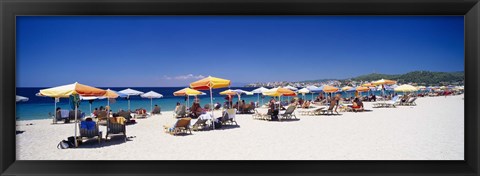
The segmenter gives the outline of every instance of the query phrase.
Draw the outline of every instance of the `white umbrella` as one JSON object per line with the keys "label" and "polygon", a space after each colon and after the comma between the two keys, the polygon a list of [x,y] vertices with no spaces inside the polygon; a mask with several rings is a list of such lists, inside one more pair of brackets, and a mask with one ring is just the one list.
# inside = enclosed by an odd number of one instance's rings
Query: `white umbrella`
{"label": "white umbrella", "polygon": [[149,112],[153,112],[153,100],[151,99],[156,98],[161,98],[164,96],[158,93],[153,91],[150,91],[141,95],[142,98],[150,98],[151,102],[151,111]]}
{"label": "white umbrella", "polygon": [[[264,87],[261,87],[256,89],[250,92],[253,92],[251,93],[257,94],[257,100],[258,98],[257,102],[260,103],[259,100],[259,95],[266,91],[270,90]],[[262,100],[262,105],[263,103],[263,98]]]}
{"label": "white umbrella", "polygon": [[130,98],[128,97],[133,96],[137,96],[143,94],[143,92],[135,90],[128,88],[126,89],[118,92],[124,94],[128,95],[127,96],[128,102],[128,110],[130,110]]}
{"label": "white umbrella", "polygon": [[306,87],[310,92],[312,95],[312,102],[313,100],[313,96],[314,92],[318,92],[322,91],[321,88],[320,88],[316,86],[311,85],[313,86],[308,86]]}
{"label": "white umbrella", "polygon": [[253,92],[250,92],[239,89],[234,89],[236,90],[231,90],[236,93],[238,97],[238,100],[240,103],[241,99],[241,95],[244,94],[249,95],[253,95]]}
{"label": "white umbrella", "polygon": [[303,88],[299,90],[298,91],[299,94],[300,92],[305,100],[305,94],[310,92],[311,91],[306,88]]}
{"label": "white umbrella", "polygon": [[29,98],[21,96],[16,95],[16,102],[25,102],[29,100]]}
{"label": "white umbrella", "polygon": [[[87,97],[81,96],[80,97],[81,100],[85,100],[89,101],[90,115],[92,112],[92,108],[91,110],[92,103],[91,103],[93,100],[98,99],[100,98],[96,96],[91,97]],[[90,101],[91,99],[92,101]]]}
{"label": "white umbrella", "polygon": [[294,91],[297,91],[299,89],[292,86],[288,85],[289,86],[283,87]]}

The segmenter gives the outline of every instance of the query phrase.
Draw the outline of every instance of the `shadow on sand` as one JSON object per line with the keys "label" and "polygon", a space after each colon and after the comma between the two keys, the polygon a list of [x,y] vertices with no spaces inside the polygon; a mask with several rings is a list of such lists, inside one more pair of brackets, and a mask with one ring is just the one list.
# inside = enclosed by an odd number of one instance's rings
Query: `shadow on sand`
{"label": "shadow on sand", "polygon": [[111,136],[109,140],[105,140],[103,137],[101,141],[99,144],[97,138],[85,139],[83,140],[82,144],[77,147],[79,148],[87,149],[94,148],[98,148],[111,146],[115,145],[119,145],[130,141],[133,141],[134,138],[128,137],[126,141],[122,135],[118,135],[114,136]]}

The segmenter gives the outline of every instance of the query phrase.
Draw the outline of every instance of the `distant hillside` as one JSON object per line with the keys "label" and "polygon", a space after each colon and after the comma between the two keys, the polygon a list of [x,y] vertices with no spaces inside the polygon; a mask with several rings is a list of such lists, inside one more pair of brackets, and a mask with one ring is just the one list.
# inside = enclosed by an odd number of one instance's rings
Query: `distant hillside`
{"label": "distant hillside", "polygon": [[415,71],[404,74],[391,75],[385,74],[379,74],[375,73],[366,75],[364,75],[349,79],[353,81],[373,81],[381,79],[387,79],[396,80],[401,83],[407,83],[411,82],[420,84],[433,85],[441,83],[448,83],[463,82],[465,78],[463,71],[459,72],[441,72],[421,71]]}

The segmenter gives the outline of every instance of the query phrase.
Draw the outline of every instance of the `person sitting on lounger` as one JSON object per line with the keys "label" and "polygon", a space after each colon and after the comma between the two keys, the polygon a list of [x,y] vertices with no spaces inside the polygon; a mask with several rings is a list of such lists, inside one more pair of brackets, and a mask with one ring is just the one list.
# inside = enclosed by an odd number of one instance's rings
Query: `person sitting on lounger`
{"label": "person sitting on lounger", "polygon": [[401,100],[402,103],[404,103],[408,101],[410,97],[408,95],[404,95]]}
{"label": "person sitting on lounger", "polygon": [[175,108],[174,112],[178,112],[178,111],[180,108],[181,107],[179,102],[177,102]]}
{"label": "person sitting on lounger", "polygon": [[271,115],[272,122],[273,121],[278,121],[278,117],[279,109],[276,104],[275,99],[272,98],[269,103],[269,112],[273,113]]}
{"label": "person sitting on lounger", "polygon": [[363,102],[359,99],[361,98],[356,97],[353,101],[353,103],[352,107],[355,111],[357,109],[359,110],[363,110]]}
{"label": "person sitting on lounger", "polygon": [[194,102],[191,108],[190,109],[190,117],[194,119],[196,119],[202,114],[203,110],[198,102]]}
{"label": "person sitting on lounger", "polygon": [[307,109],[310,107],[310,101],[306,101],[302,104],[302,108]]}
{"label": "person sitting on lounger", "polygon": [[152,114],[161,114],[161,110],[160,105],[159,107],[156,103],[152,112]]}

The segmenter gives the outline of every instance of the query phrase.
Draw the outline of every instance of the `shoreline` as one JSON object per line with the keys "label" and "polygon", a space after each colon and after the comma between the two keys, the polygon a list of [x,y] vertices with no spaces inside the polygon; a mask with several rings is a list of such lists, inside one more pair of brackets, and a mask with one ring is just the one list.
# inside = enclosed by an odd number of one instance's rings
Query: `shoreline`
{"label": "shoreline", "polygon": [[[56,148],[57,143],[74,134],[73,123],[51,125],[51,119],[45,119],[18,121],[16,129],[24,132],[16,135],[17,151],[17,160],[178,160],[250,160],[254,159],[265,160],[464,160],[464,119],[459,117],[464,117],[464,95],[444,97],[426,97],[417,99],[417,106],[411,107],[383,108],[372,108],[372,103],[366,101],[365,108],[373,111],[367,112],[343,112],[338,116],[303,116],[297,113],[298,121],[273,122],[252,119],[252,115],[237,114],[236,117],[239,127],[233,127],[207,131],[192,131],[193,135],[172,136],[163,132],[162,125],[170,125],[176,122],[171,111],[162,111],[162,115],[157,115],[144,119],[138,119],[136,124],[127,126],[127,136],[132,137],[126,142],[115,136],[108,142],[103,141],[99,146],[94,138],[75,149],[67,149],[61,150]],[[105,127],[99,127],[105,138]],[[215,112],[215,118],[221,114]]]}

